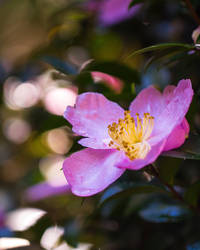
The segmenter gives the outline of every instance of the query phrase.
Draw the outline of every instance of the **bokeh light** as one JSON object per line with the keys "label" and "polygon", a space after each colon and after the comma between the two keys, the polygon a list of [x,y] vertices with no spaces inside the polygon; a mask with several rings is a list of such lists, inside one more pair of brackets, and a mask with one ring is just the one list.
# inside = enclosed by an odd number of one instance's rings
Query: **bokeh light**
{"label": "bokeh light", "polygon": [[72,145],[72,139],[65,129],[63,128],[58,128],[49,131],[44,134],[44,137],[45,141],[50,149],[55,153],[63,155],[64,154],[68,152]]}
{"label": "bokeh light", "polygon": [[29,137],[31,133],[31,128],[28,122],[24,120],[17,118],[10,118],[6,120],[5,120],[3,124],[3,131],[6,138],[15,143],[18,144],[24,143]]}
{"label": "bokeh light", "polygon": [[6,104],[10,109],[17,110],[34,106],[39,100],[40,96],[40,90],[38,86],[34,84],[30,83],[21,83],[19,79],[15,78],[8,78],[5,83],[4,86],[4,99]]}
{"label": "bokeh light", "polygon": [[45,109],[46,107],[47,111],[53,114],[62,116],[67,106],[73,106],[75,103],[77,95],[76,91],[72,89],[67,88],[63,88],[55,87],[51,89],[45,94],[43,101],[44,101]]}
{"label": "bokeh light", "polygon": [[56,186],[67,185],[67,182],[62,170],[62,165],[64,161],[65,158],[62,156],[57,155],[53,155],[48,157],[47,157],[40,160],[39,167],[41,172],[45,178],[47,182],[53,186]]}

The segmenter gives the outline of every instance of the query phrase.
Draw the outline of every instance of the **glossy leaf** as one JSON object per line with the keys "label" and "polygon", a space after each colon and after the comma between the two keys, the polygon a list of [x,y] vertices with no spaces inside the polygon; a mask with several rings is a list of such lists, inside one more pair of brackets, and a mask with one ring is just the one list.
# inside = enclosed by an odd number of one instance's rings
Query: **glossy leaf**
{"label": "glossy leaf", "polygon": [[167,49],[159,51],[153,56],[149,59],[145,66],[145,69],[143,70],[147,70],[153,63],[157,63],[159,65],[158,68],[159,69],[163,68],[164,66],[168,66],[177,61],[184,58],[184,57],[188,56],[187,51],[189,50],[181,49],[183,48],[177,50],[177,48],[169,48],[171,49]]}
{"label": "glossy leaf", "polygon": [[175,49],[176,48],[178,50],[182,49],[186,50],[190,50],[196,48],[193,46],[188,44],[178,43],[163,43],[161,44],[153,45],[136,51],[132,52],[127,58],[129,58],[133,56],[142,54],[147,52],[151,52],[154,51],[167,49],[171,48]]}
{"label": "glossy leaf", "polygon": [[184,197],[184,199],[190,204],[194,206],[196,206],[198,201],[200,197],[200,181],[198,181],[196,182],[188,188],[189,189],[185,192]]}
{"label": "glossy leaf", "polygon": [[171,151],[167,151],[162,153],[161,156],[167,157],[178,158],[186,160],[186,159],[199,160],[200,160],[200,156],[185,152],[184,152],[180,150],[175,150]]}
{"label": "glossy leaf", "polygon": [[143,219],[148,221],[151,222],[159,223],[176,222],[180,221],[188,217],[189,213],[189,211],[184,207],[159,201],[155,201],[151,203],[150,203],[139,212],[139,214]]}
{"label": "glossy leaf", "polygon": [[187,246],[186,249],[187,250],[200,250],[200,241],[196,242],[192,244]]}
{"label": "glossy leaf", "polygon": [[172,157],[185,159],[189,159],[200,160],[200,136],[198,135],[190,135],[188,139],[186,141],[183,146],[176,150],[164,152],[163,151],[162,156],[167,156]]}
{"label": "glossy leaf", "polygon": [[103,62],[92,62],[85,67],[82,71],[82,73],[85,72],[99,71],[105,73],[115,76],[126,82],[131,83],[140,83],[140,77],[138,71],[124,64],[113,61],[107,61]]}
{"label": "glossy leaf", "polygon": [[71,75],[77,74],[77,70],[71,65],[70,64],[63,61],[58,58],[51,56],[46,56],[42,58],[43,61],[49,64],[55,68],[57,70],[65,74],[73,74]]}
{"label": "glossy leaf", "polygon": [[122,185],[124,184],[118,185],[116,185],[109,188],[105,191],[100,200],[100,205],[108,201],[120,198],[130,196],[135,194],[154,193],[166,193],[167,191],[159,186],[158,186],[150,184],[133,183],[135,184],[131,184]]}

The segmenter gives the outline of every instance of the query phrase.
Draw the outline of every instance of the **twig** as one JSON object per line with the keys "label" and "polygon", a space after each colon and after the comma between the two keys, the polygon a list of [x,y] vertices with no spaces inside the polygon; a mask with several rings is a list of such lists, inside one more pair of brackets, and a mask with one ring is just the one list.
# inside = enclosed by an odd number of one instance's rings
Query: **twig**
{"label": "twig", "polygon": [[200,210],[196,207],[192,205],[187,203],[179,193],[175,190],[173,186],[168,183],[161,178],[159,173],[156,168],[152,165],[150,165],[150,169],[152,174],[157,178],[158,178],[160,182],[166,186],[171,192],[175,198],[183,203],[188,206],[191,210],[200,215]]}
{"label": "twig", "polygon": [[187,4],[186,5],[190,12],[192,16],[199,26],[200,24],[200,19],[194,8],[191,3],[190,0],[185,0],[183,1]]}

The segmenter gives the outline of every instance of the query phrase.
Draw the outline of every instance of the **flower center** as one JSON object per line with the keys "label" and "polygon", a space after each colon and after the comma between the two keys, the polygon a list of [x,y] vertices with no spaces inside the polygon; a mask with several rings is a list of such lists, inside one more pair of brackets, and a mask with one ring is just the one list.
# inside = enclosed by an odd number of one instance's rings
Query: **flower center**
{"label": "flower center", "polygon": [[130,115],[130,111],[125,111],[124,114],[124,119],[120,119],[119,118],[118,123],[114,122],[110,125],[108,127],[108,133],[112,140],[110,141],[109,146],[118,150],[121,150],[125,152],[126,156],[128,156],[130,160],[139,159],[144,159],[149,151],[150,151],[151,147],[147,141],[147,140],[150,136],[152,132],[154,124],[154,117],[153,117],[148,113],[144,113],[143,117],[141,120],[138,113],[136,113],[136,119],[135,119]]}

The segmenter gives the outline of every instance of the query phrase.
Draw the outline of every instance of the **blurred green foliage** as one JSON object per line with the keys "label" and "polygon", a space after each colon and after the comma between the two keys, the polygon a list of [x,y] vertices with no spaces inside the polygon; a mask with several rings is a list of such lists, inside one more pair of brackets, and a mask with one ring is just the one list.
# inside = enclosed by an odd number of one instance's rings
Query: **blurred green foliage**
{"label": "blurred green foliage", "polygon": [[[46,229],[53,226],[63,227],[64,232],[59,242],[65,241],[75,248],[81,242],[93,244],[87,249],[116,250],[120,249],[157,250],[200,249],[199,242],[200,218],[199,220],[200,192],[199,180],[200,176],[199,160],[200,156],[200,123],[199,102],[200,66],[199,48],[194,45],[191,36],[197,25],[190,14],[183,1],[132,1],[132,3],[144,2],[136,16],[110,26],[102,26],[97,17],[97,13],[86,8],[86,1],[70,0],[1,0],[0,5],[0,54],[1,110],[0,175],[0,209],[6,214],[20,208],[31,207],[40,208],[48,213],[25,231],[14,231],[14,236],[29,239],[31,246],[23,249],[41,249],[41,239]],[[153,84],[161,91],[167,84],[176,84],[182,78],[191,78],[195,94],[195,98],[187,116],[191,129],[191,133],[183,146],[176,150],[164,153],[155,164],[160,179],[153,178],[152,173],[148,167],[140,171],[127,171],[123,177],[102,193],[93,197],[85,198],[76,197],[68,192],[33,202],[25,195],[25,191],[33,185],[48,180],[46,168],[42,167],[45,160],[56,157],[62,158],[82,148],[77,142],[78,137],[71,132],[70,124],[46,106],[45,97],[50,90],[55,88],[78,89],[79,94],[87,91],[100,92],[110,99],[127,108],[136,95],[143,88]],[[119,78],[125,84],[122,91],[119,95],[102,82],[95,82],[91,75],[91,71],[99,71]],[[11,98],[15,89],[25,83],[31,83],[41,92],[36,102],[28,106],[28,101],[32,98],[33,88],[26,92],[15,104]],[[183,197],[183,201],[177,200],[168,187],[172,187]],[[191,1],[198,14],[200,10],[199,1]],[[6,236],[7,231],[0,231],[0,237]],[[16,119],[23,121],[23,125],[16,125]],[[62,165],[58,165],[56,171],[60,173]],[[57,106],[54,98],[50,102]]]}

